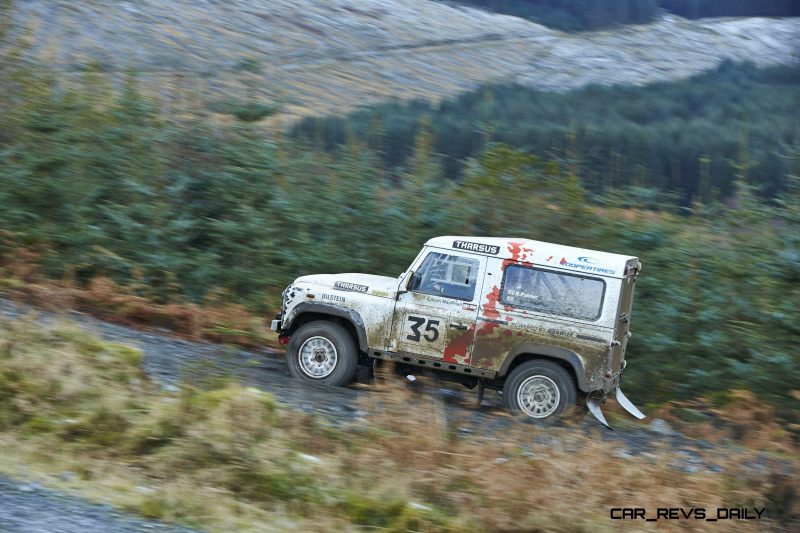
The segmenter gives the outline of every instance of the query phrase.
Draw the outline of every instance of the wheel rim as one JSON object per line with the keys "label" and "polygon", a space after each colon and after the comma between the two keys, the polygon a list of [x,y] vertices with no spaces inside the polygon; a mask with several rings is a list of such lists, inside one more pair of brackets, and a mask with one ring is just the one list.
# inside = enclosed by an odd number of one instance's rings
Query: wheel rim
{"label": "wheel rim", "polygon": [[306,340],[301,346],[299,352],[299,364],[302,371],[308,376],[315,379],[325,378],[334,371],[338,358],[337,350],[331,341],[324,337],[319,336],[315,336]]}
{"label": "wheel rim", "polygon": [[517,403],[521,411],[530,417],[539,419],[548,417],[556,411],[560,401],[560,392],[556,384],[551,378],[541,375],[537,375],[526,378],[520,386],[517,393]]}

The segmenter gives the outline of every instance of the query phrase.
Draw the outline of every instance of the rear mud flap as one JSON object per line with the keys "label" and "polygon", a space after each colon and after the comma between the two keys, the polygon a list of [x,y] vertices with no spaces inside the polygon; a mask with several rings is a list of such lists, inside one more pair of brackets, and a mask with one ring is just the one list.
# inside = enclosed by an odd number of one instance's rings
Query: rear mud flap
{"label": "rear mud flap", "polygon": [[632,404],[622,392],[618,386],[615,390],[616,398],[617,402],[630,414],[640,420],[646,417],[636,406]]}
{"label": "rear mud flap", "polygon": [[[630,414],[640,420],[646,417],[639,409],[629,401],[618,386],[615,390],[615,396],[618,403]],[[592,415],[607,428],[613,430],[605,418],[600,408],[601,400],[590,396],[586,400],[587,406]]]}
{"label": "rear mud flap", "polygon": [[597,398],[588,397],[586,400],[587,406],[592,415],[606,427],[609,429],[613,430],[606,420],[600,408],[600,402]]}

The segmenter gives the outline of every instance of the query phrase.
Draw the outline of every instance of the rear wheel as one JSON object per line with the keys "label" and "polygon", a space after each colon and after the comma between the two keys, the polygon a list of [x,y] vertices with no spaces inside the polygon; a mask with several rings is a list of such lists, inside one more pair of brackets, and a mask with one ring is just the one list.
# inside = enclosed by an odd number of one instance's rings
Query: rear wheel
{"label": "rear wheel", "polygon": [[534,422],[546,424],[554,421],[566,413],[570,414],[574,411],[577,398],[577,392],[575,384],[572,378],[566,370],[558,364],[545,360],[536,360],[523,363],[514,369],[507,378],[503,388],[503,396],[506,407],[513,413]]}
{"label": "rear wheel", "polygon": [[291,337],[287,351],[287,365],[292,376],[303,381],[337,386],[346,385],[353,379],[358,363],[358,353],[355,342],[343,327],[333,322],[325,321],[314,321],[301,326]]}

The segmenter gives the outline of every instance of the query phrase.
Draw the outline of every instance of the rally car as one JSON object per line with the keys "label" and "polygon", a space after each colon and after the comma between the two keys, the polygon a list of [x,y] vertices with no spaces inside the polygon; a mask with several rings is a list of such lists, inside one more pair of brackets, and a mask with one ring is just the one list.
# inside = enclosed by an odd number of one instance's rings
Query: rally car
{"label": "rally car", "polygon": [[525,239],[446,236],[429,239],[407,270],[397,278],[354,273],[309,275],[298,278],[284,290],[281,311],[271,325],[288,348],[286,356],[290,374],[303,381],[344,386],[352,381],[359,366],[374,360],[390,360],[407,367],[422,367],[471,388],[477,387],[480,399],[486,387],[500,392],[506,406],[514,413],[543,424],[583,405],[605,426],[609,426],[599,406],[611,395],[631,414],[641,420],[645,416],[621,393],[620,382],[630,330],[634,286],[641,269],[639,258]]}

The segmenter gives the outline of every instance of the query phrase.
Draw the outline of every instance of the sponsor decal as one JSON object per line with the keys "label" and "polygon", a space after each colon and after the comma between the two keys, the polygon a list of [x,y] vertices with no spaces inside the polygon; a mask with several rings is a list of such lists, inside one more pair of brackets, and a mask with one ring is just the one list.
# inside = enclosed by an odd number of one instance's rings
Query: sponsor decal
{"label": "sponsor decal", "polygon": [[504,295],[509,302],[510,303],[517,303],[512,300],[519,298],[531,301],[539,300],[539,295],[521,290],[507,289],[504,293]]}
{"label": "sponsor decal", "polygon": [[457,240],[454,241],[452,246],[457,249],[493,255],[497,255],[500,250],[499,246]]}
{"label": "sponsor decal", "polygon": [[616,273],[615,269],[611,269],[595,266],[599,261],[590,257],[583,256],[578,258],[578,262],[570,262],[564,257],[560,260],[559,264],[566,267],[581,270],[583,271],[604,274],[608,274],[612,275]]}
{"label": "sponsor decal", "polygon": [[341,290],[360,292],[367,292],[369,288],[368,286],[347,282],[341,281],[337,281],[333,284],[335,288]]}
{"label": "sponsor decal", "polygon": [[[558,337],[576,337],[575,333],[570,331],[553,328],[547,328],[524,322],[515,323],[515,328],[523,329],[533,333],[542,335],[545,334]],[[488,319],[480,319],[485,321]]]}
{"label": "sponsor decal", "polygon": [[546,328],[540,326],[524,323],[516,323],[516,327],[530,331],[539,334],[543,334],[547,332]]}
{"label": "sponsor decal", "polygon": [[438,305],[443,305],[451,307],[459,307],[461,303],[450,298],[446,298],[428,295],[416,293],[414,293],[415,300],[416,299],[424,301],[434,303]]}
{"label": "sponsor decal", "polygon": [[321,297],[322,300],[327,300],[340,302],[344,302],[346,301],[344,297],[336,295],[326,294],[322,294]]}

